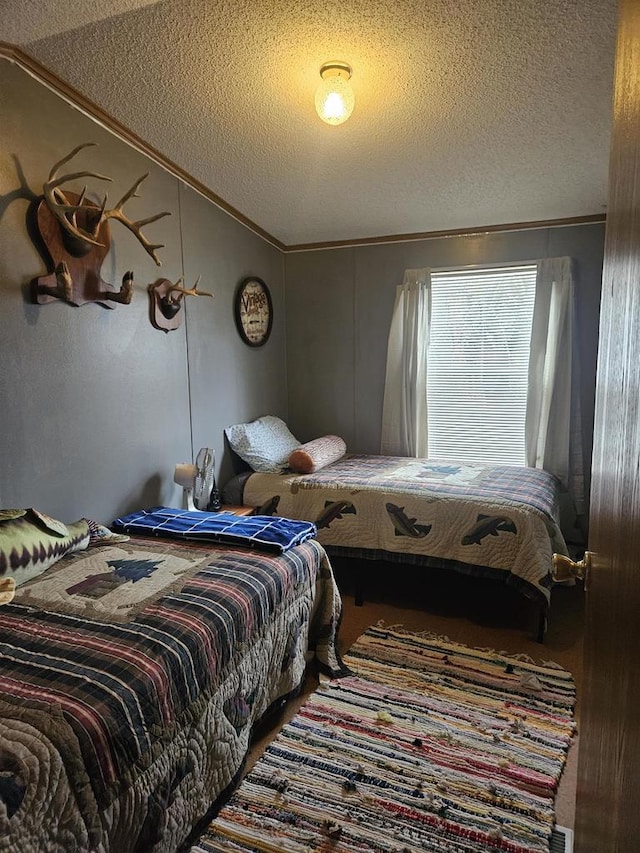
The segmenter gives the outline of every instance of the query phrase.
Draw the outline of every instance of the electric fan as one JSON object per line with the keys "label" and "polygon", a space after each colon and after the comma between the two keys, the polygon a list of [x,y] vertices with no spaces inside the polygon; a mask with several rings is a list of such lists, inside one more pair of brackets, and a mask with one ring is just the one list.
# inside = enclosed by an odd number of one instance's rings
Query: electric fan
{"label": "electric fan", "polygon": [[196,508],[202,511],[218,511],[221,506],[220,498],[215,479],[215,453],[213,449],[204,447],[200,449],[196,459],[196,475],[194,479],[194,503]]}
{"label": "electric fan", "polygon": [[210,448],[201,448],[197,456],[195,464],[183,463],[175,465],[174,482],[183,487],[184,501],[187,510],[214,511],[220,510],[221,506],[220,498],[215,479],[215,452]]}

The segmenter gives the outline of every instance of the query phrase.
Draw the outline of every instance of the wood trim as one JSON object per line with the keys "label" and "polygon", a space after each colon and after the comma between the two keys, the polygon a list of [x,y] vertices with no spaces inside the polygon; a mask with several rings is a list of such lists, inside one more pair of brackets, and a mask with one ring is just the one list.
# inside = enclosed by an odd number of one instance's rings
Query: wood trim
{"label": "wood trim", "polygon": [[13,62],[97,122],[213,203],[257,235],[281,251],[285,250],[284,244],[226,202],[193,176],[164,155],[72,86],[47,69],[16,46],[0,41],[0,57]]}
{"label": "wood trim", "polygon": [[0,41],[0,57],[16,64],[98,123],[200,194],[264,240],[282,252],[287,253],[416,241],[458,236],[472,236],[480,234],[516,231],[539,228],[562,227],[581,224],[597,224],[606,222],[605,213],[560,219],[491,225],[448,230],[410,233],[312,243],[286,245],[245,216],[193,176],[164,155],[68,83],[43,66],[17,46]]}
{"label": "wood trim", "polygon": [[481,234],[505,232],[554,227],[566,227],[583,224],[598,224],[606,222],[606,214],[602,213],[559,219],[500,224],[487,226],[470,227],[458,229],[422,232],[337,241],[289,245],[285,245],[283,251],[287,253],[329,249],[402,242],[408,242],[458,236],[473,236]]}

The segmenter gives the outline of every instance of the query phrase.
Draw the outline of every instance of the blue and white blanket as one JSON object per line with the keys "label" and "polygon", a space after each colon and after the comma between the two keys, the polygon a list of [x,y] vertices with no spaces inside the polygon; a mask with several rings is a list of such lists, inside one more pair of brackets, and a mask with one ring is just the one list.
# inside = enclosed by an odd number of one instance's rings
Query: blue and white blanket
{"label": "blue and white blanket", "polygon": [[135,512],[114,520],[112,527],[116,530],[134,534],[159,536],[165,538],[194,540],[241,546],[270,553],[280,554],[316,535],[317,529],[315,523],[271,516],[238,516],[232,513],[189,511],[161,506]]}

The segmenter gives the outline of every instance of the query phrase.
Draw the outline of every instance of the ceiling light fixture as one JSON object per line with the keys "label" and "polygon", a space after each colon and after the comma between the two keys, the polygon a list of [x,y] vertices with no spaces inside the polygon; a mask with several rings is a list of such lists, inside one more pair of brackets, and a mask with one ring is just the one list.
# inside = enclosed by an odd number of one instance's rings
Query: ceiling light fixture
{"label": "ceiling light fixture", "polygon": [[348,64],[338,61],[332,61],[321,65],[320,74],[322,81],[317,88],[315,96],[315,107],[320,118],[327,123],[333,125],[341,124],[349,118],[354,108],[354,94],[349,81],[352,74],[352,69]]}

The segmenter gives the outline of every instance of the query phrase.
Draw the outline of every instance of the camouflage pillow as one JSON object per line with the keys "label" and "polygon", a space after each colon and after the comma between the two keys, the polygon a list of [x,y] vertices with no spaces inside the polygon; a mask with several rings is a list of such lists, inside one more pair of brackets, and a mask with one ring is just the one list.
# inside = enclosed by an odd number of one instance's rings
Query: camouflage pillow
{"label": "camouflage pillow", "polygon": [[66,525],[33,508],[21,509],[0,510],[0,580],[12,579],[17,587],[39,575],[65,555],[88,547],[90,537],[88,523],[83,519]]}

